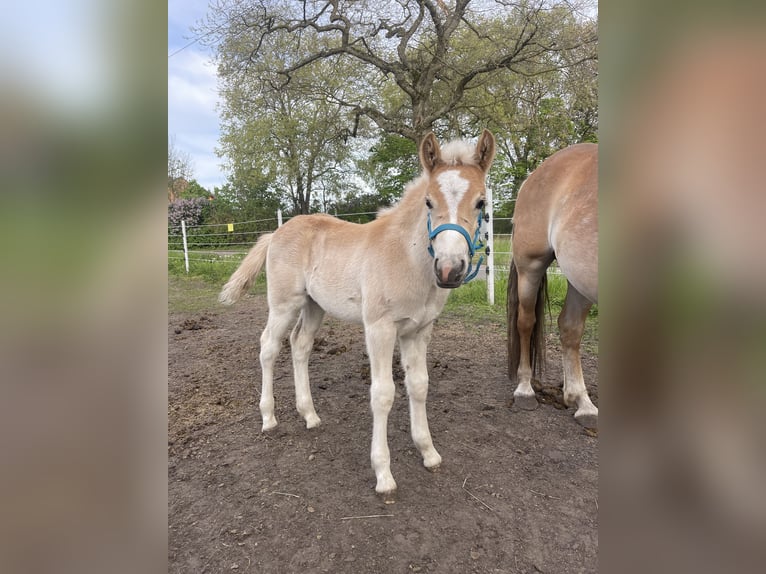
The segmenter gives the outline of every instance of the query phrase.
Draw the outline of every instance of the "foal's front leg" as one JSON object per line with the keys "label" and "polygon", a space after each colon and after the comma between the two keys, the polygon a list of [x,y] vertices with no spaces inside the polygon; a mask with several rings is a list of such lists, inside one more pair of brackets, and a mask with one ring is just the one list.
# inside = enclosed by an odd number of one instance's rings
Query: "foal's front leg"
{"label": "foal's front leg", "polygon": [[396,338],[396,327],[392,324],[381,320],[371,325],[366,326],[365,330],[367,347],[371,368],[371,407],[373,418],[373,423],[371,453],[371,463],[376,476],[376,492],[383,494],[392,494],[396,489],[396,484],[390,470],[390,455],[387,440],[387,426],[388,416],[392,406],[395,394],[395,388],[392,372],[392,359]]}
{"label": "foal's front leg", "polygon": [[441,457],[433,445],[428,423],[426,409],[426,402],[429,381],[426,361],[427,347],[431,336],[432,324],[429,325],[415,334],[399,337],[402,364],[405,371],[405,381],[409,397],[411,431],[413,440],[423,458],[424,466],[430,470],[436,470],[442,461]]}

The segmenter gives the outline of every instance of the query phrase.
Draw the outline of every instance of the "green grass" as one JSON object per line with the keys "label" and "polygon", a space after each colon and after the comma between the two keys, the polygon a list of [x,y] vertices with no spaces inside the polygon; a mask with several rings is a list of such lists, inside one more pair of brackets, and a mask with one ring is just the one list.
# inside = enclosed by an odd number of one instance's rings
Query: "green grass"
{"label": "green grass", "polygon": [[221,287],[198,277],[189,277],[185,275],[170,275],[168,279],[168,311],[174,313],[186,312],[191,313],[197,313],[207,311],[218,306],[217,297]]}
{"label": "green grass", "polygon": [[179,275],[200,278],[213,283],[223,284],[236,269],[242,260],[242,256],[237,255],[231,256],[223,256],[212,253],[189,253],[189,273],[186,274],[183,251],[168,251],[168,275]]}
{"label": "green grass", "polygon": [[[204,253],[191,253],[189,261],[190,271],[186,274],[182,252],[169,251],[168,267],[169,277],[169,310],[173,312],[197,312],[217,307],[217,293],[240,263],[242,255],[226,256]],[[485,281],[475,280],[456,289],[451,292],[444,310],[444,314],[475,325],[494,324],[505,328],[506,314],[507,275],[503,273],[495,281],[495,305],[487,303],[487,286]],[[565,301],[567,282],[563,276],[553,273],[548,273],[548,289],[550,304],[550,312],[546,328],[549,333],[556,329],[556,319]],[[594,306],[590,312],[583,341],[583,349],[594,353],[598,352],[598,307]],[[266,279],[263,273],[258,276],[251,292],[266,294]],[[507,265],[507,261],[496,261],[496,265]]]}

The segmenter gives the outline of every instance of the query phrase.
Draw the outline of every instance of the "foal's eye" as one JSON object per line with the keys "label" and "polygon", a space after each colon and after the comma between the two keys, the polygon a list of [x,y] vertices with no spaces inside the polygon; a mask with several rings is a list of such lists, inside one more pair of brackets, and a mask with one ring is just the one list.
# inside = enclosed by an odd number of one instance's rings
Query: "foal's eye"
{"label": "foal's eye", "polygon": [[425,202],[428,209],[432,209],[433,206],[429,198],[426,198]]}
{"label": "foal's eye", "polygon": [[485,203],[484,199],[480,199],[477,203],[476,205],[476,209],[480,210],[484,208],[485,204]]}

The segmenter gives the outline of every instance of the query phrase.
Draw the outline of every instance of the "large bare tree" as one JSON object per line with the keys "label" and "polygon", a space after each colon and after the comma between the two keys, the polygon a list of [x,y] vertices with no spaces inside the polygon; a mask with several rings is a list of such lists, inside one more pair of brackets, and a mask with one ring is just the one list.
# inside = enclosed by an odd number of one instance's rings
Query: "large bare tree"
{"label": "large bare tree", "polygon": [[[596,58],[597,35],[595,23],[587,13],[595,11],[590,0],[583,0],[583,7],[567,0],[302,0],[219,0],[212,5],[207,21],[199,28],[209,41],[218,45],[221,75],[260,74],[272,60],[275,47],[282,50],[280,67],[270,70],[277,74],[276,86],[288,86],[297,73],[327,59],[342,58],[355,62],[364,73],[364,82],[327,98],[351,112],[351,133],[356,134],[360,119],[367,118],[384,131],[418,141],[429,131],[450,126],[440,124],[460,109],[468,92],[482,88],[490,76],[509,73],[526,77],[575,66]],[[572,26],[572,17],[586,25]]]}

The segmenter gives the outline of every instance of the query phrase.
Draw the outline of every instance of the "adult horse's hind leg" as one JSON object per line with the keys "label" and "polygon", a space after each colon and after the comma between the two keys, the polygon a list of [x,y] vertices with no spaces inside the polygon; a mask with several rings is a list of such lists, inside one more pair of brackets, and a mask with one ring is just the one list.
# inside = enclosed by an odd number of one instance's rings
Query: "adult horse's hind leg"
{"label": "adult horse's hind leg", "polygon": [[274,413],[273,378],[274,364],[281,348],[282,340],[293,323],[300,309],[300,300],[270,305],[267,323],[260,340],[261,345],[260,358],[262,373],[262,386],[261,397],[259,405],[263,422],[262,431],[267,431],[277,426],[277,420]]}
{"label": "adult horse's hind leg", "polygon": [[313,346],[315,335],[321,325],[324,314],[324,310],[312,299],[308,298],[302,309],[301,314],[291,334],[290,340],[292,353],[296,401],[296,407],[300,415],[304,418],[308,429],[318,426],[321,422],[315,411],[310,389],[308,373],[308,361]]}
{"label": "adult horse's hind leg", "polygon": [[427,420],[426,403],[429,382],[426,361],[427,347],[431,337],[432,324],[416,333],[399,337],[401,360],[405,373],[405,382],[409,398],[411,431],[413,440],[423,458],[424,466],[430,470],[436,470],[442,461],[441,457],[434,447]]}
{"label": "adult horse's hind leg", "polygon": [[[517,373],[518,383],[514,393],[514,404],[523,409],[530,410],[537,408],[538,402],[531,384],[532,374],[532,354],[531,350],[534,344],[544,345],[544,341],[532,342],[536,322],[542,320],[542,316],[538,317],[538,311],[542,311],[542,305],[538,304],[538,298],[544,297],[544,293],[540,292],[543,278],[548,265],[537,262],[535,264],[518,268],[518,311],[517,326],[520,348],[519,365]],[[536,353],[544,353],[544,349],[538,348]],[[538,329],[542,329],[542,325],[538,325]]]}
{"label": "adult horse's hind leg", "polygon": [[562,347],[563,372],[564,378],[563,390],[564,402],[569,406],[576,406],[575,418],[582,426],[590,428],[597,428],[598,410],[592,402],[585,386],[581,363],[580,346],[586,319],[592,303],[577,291],[569,282],[565,302],[558,319],[558,323]]}

